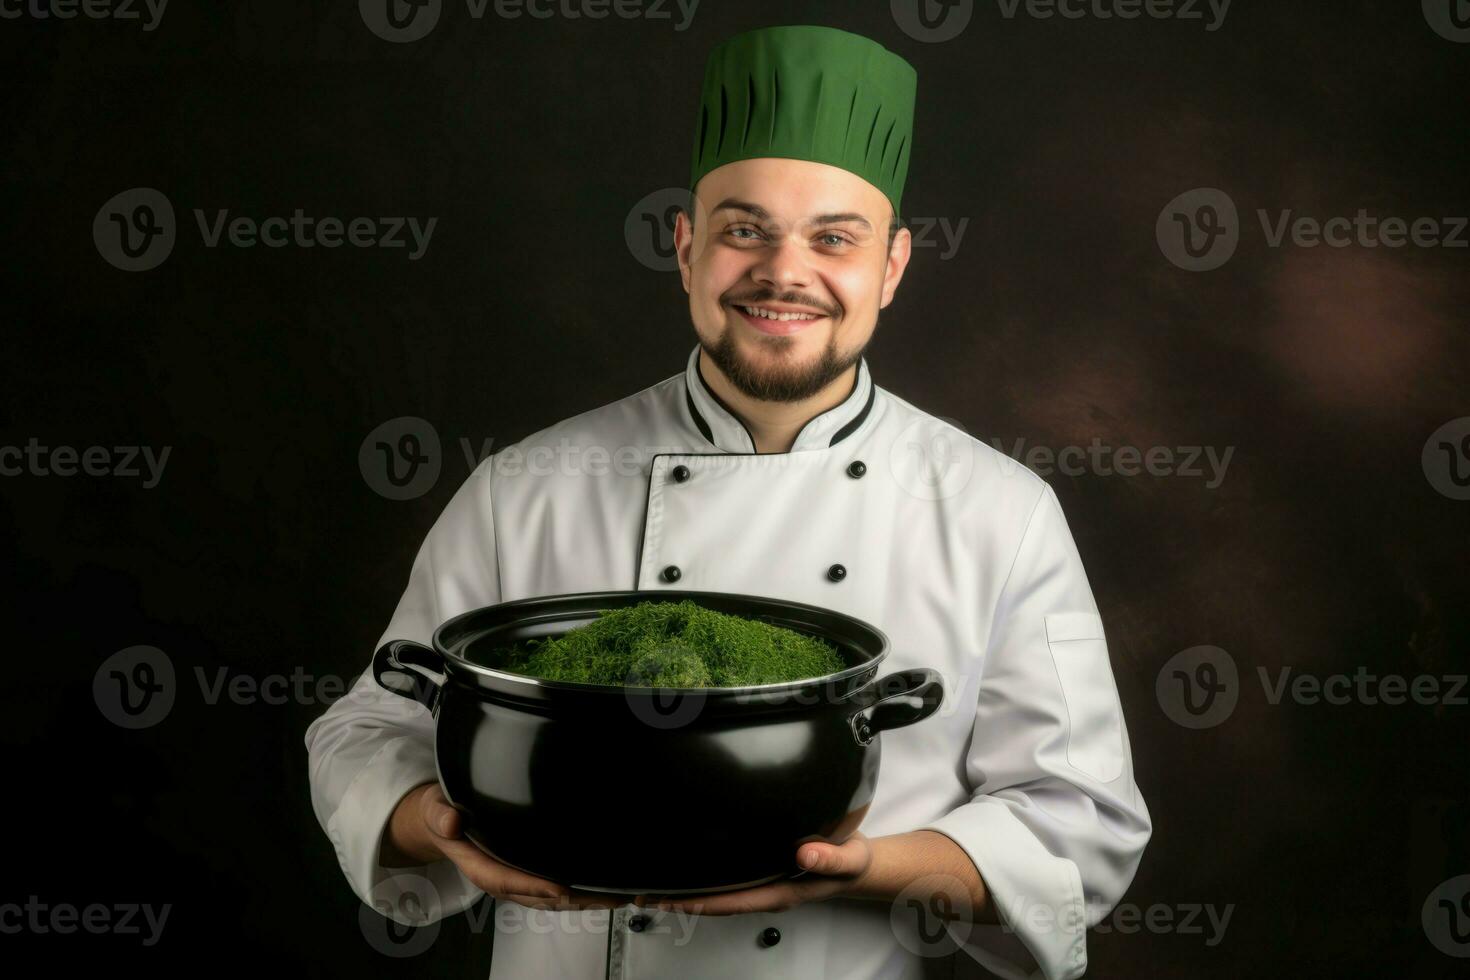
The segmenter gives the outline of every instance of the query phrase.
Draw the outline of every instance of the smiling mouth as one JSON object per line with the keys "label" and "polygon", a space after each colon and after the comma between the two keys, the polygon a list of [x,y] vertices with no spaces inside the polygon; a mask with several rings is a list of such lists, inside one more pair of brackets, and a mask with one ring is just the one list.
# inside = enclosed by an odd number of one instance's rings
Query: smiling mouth
{"label": "smiling mouth", "polygon": [[785,311],[757,305],[729,304],[748,323],[761,332],[772,335],[789,335],[799,332],[814,323],[827,318],[825,314],[803,311]]}

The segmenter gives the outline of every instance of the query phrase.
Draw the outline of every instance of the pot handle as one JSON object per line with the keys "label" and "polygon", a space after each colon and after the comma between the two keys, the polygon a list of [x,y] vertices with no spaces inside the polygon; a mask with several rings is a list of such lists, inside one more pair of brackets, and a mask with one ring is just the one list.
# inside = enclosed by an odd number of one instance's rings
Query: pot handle
{"label": "pot handle", "polygon": [[438,700],[443,681],[426,674],[425,670],[443,674],[445,670],[443,658],[437,651],[409,640],[394,640],[383,645],[374,655],[372,666],[374,678],[381,687],[393,693],[418,702],[432,712]]}
{"label": "pot handle", "polygon": [[855,739],[862,745],[868,745],[879,732],[911,725],[933,714],[940,706],[943,696],[942,676],[932,668],[916,668],[894,672],[877,679],[856,692],[856,700],[864,706],[849,717]]}

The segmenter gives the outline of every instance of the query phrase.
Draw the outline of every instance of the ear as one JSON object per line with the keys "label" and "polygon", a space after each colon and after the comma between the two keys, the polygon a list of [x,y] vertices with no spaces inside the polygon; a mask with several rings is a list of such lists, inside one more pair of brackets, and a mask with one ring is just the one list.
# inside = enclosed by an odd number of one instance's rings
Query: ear
{"label": "ear", "polygon": [[692,269],[692,256],[695,231],[687,211],[681,210],[677,216],[674,232],[675,247],[681,278],[686,294],[690,292]]}
{"label": "ear", "polygon": [[885,308],[891,303],[911,257],[912,251],[912,236],[908,227],[898,229],[886,260],[880,305],[880,309]]}

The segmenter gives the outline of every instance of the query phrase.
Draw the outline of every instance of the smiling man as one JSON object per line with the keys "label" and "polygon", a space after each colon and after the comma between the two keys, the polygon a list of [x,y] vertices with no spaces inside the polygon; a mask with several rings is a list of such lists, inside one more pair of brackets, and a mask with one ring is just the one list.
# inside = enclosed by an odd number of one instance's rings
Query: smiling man
{"label": "smiling man", "polygon": [[[618,589],[747,593],[831,608],[877,625],[892,641],[885,669],[935,668],[946,678],[943,709],[918,725],[884,732],[878,781],[859,830],[841,843],[804,842],[790,858],[804,872],[719,895],[640,896],[633,902],[587,893],[510,868],[469,842],[436,780],[433,718],[415,703],[375,691],[370,671],[307,731],[314,807],[358,896],[401,923],[419,925],[467,908],[487,892],[496,899],[492,980],[557,978],[920,978],[928,959],[961,948],[997,974],[1074,978],[1086,969],[1085,929],[1110,911],[1128,887],[1150,833],[1095,600],[1057,499],[1044,480],[875,384],[863,353],[912,256],[899,208],[912,145],[915,70],[870,39],[830,28],[795,26],[752,31],[718,45],[708,62],[696,128],[690,212],[677,221],[676,244],[697,342],[682,371],[628,397],[539,431],[481,464],[453,497],[425,540],[384,638],[428,643],[438,625],[466,610],[525,597]],[[578,466],[524,466],[549,446],[577,449]],[[594,466],[586,449],[632,450],[635,467]],[[601,744],[587,748],[598,765],[637,765]],[[598,834],[597,810],[619,800],[587,800],[587,834]],[[668,821],[701,819],[701,814],[669,812]]]}
{"label": "smiling man", "polygon": [[805,421],[842,401],[855,387],[858,361],[876,326],[879,308],[889,305],[911,255],[911,234],[899,228],[894,206],[881,191],[854,173],[826,163],[764,156],[722,164],[696,182],[696,211],[703,210],[703,201],[716,201],[702,223],[681,214],[674,235],[685,287],[690,295],[690,313],[703,351],[699,369],[712,391],[748,423],[757,452],[785,452]]}

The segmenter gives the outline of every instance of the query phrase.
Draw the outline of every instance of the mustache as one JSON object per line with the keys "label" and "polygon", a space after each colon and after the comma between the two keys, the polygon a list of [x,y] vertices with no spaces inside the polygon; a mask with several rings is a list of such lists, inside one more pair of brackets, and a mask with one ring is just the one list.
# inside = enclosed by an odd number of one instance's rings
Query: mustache
{"label": "mustache", "polygon": [[745,297],[730,299],[726,301],[731,305],[738,305],[757,306],[767,302],[773,302],[791,305],[805,306],[820,310],[825,314],[829,316],[835,315],[836,311],[827,304],[810,297],[795,293],[779,294],[768,290]]}

